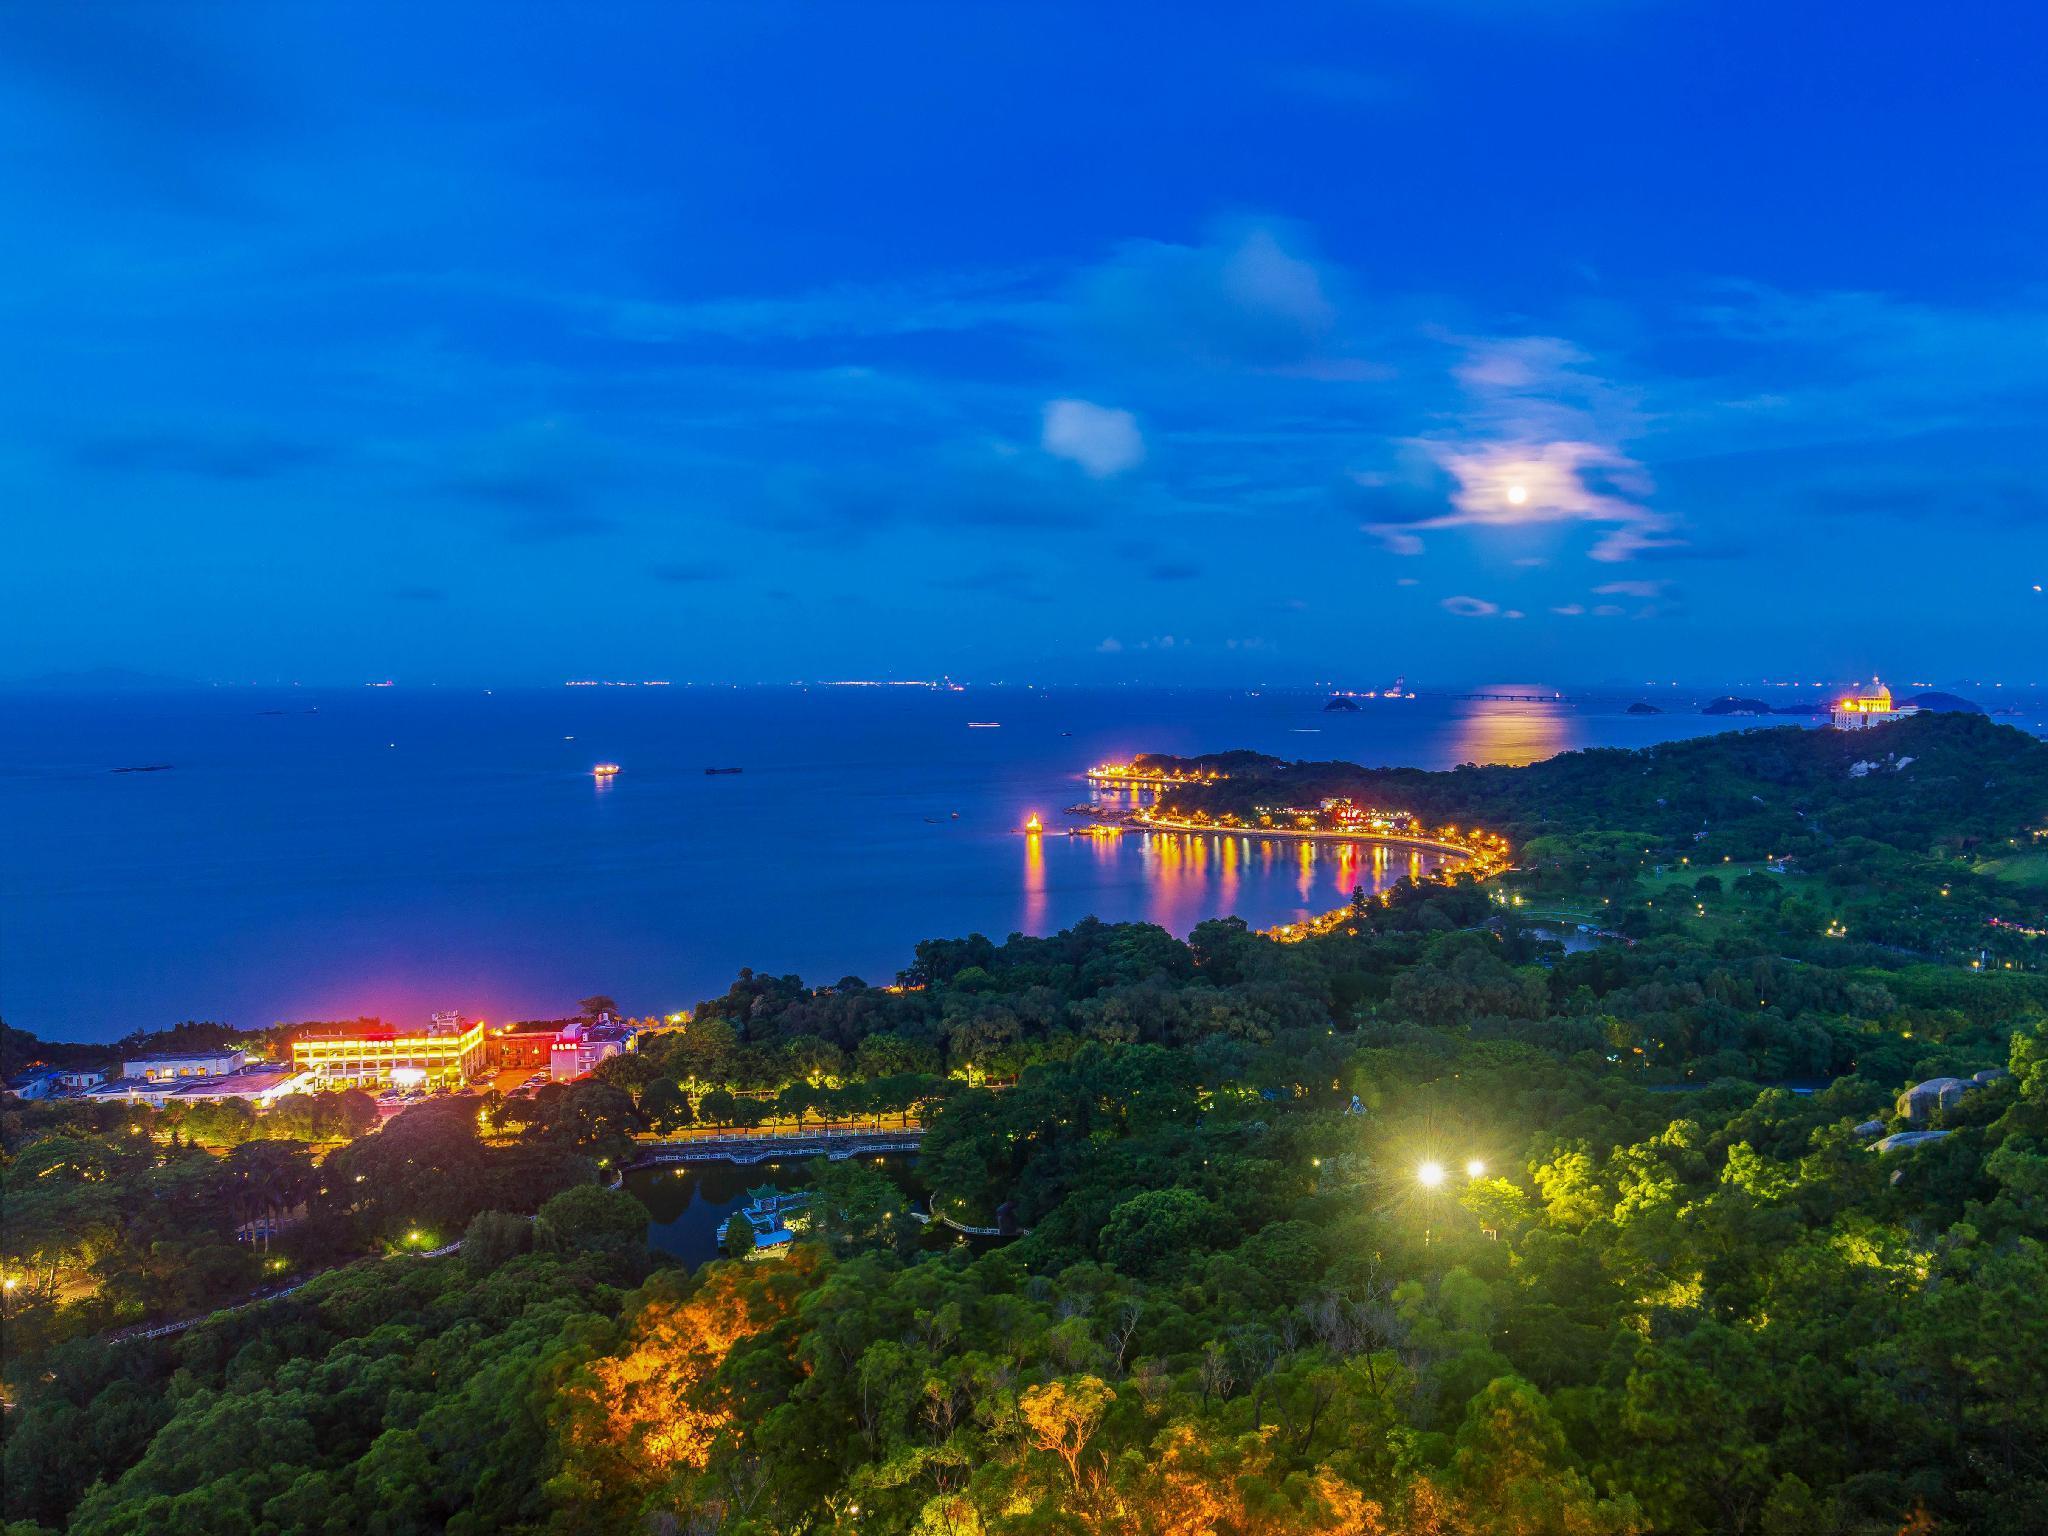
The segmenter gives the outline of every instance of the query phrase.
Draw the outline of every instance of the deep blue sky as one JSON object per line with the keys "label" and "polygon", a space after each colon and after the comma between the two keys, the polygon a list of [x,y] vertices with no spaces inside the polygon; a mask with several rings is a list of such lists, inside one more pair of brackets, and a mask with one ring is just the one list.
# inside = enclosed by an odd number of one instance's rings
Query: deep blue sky
{"label": "deep blue sky", "polygon": [[13,6],[0,23],[0,256],[0,611],[6,675],[111,667],[218,680],[550,682],[575,676],[761,679],[894,676],[1185,681],[1850,676],[2031,678],[2048,607],[2048,143],[2039,75],[2048,29],[2039,5],[1412,2],[1331,6]]}

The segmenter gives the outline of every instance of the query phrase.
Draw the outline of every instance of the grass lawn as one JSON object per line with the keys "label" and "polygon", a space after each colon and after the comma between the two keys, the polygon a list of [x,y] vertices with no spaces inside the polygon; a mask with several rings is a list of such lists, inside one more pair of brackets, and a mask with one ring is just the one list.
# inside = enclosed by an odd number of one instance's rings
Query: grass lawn
{"label": "grass lawn", "polygon": [[1778,889],[1780,897],[1797,893],[1816,903],[1825,913],[1838,904],[1820,882],[1811,876],[1772,873],[1764,862],[1697,862],[1670,865],[1660,874],[1643,874],[1637,879],[1634,896],[1603,905],[1597,898],[1527,899],[1513,911],[1526,922],[1587,922],[1608,928],[1630,904],[1639,905],[1647,898],[1662,898],[1680,888],[1690,891],[1697,879],[1710,873],[1722,881],[1722,893],[1699,900],[1706,910],[1698,916],[1704,930],[1729,927],[1768,909],[1774,904],[1738,895],[1733,890],[1734,881],[1749,873],[1765,873]]}
{"label": "grass lawn", "polygon": [[2016,884],[2048,886],[2048,850],[2038,851],[2029,850],[2004,857],[1979,860],[1976,865],[1977,872],[1988,874],[2002,882]]}

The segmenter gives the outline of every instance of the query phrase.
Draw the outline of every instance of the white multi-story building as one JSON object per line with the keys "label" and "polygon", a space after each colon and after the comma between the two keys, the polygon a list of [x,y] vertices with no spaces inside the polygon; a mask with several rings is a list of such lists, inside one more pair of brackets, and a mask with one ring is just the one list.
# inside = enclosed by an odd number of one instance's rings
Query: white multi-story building
{"label": "white multi-story building", "polygon": [[209,1052],[127,1059],[122,1064],[122,1077],[154,1083],[222,1076],[239,1070],[246,1062],[246,1054],[239,1050],[221,1050]]}

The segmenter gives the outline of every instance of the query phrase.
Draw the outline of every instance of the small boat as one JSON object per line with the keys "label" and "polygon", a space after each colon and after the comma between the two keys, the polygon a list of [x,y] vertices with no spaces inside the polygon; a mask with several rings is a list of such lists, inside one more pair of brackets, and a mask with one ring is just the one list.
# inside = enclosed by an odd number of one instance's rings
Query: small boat
{"label": "small boat", "polygon": [[959,819],[960,814],[957,810],[950,813],[950,819]]}
{"label": "small boat", "polygon": [[615,776],[621,772],[620,765],[612,762],[603,762],[594,766],[592,770],[593,778],[606,779]]}
{"label": "small boat", "polygon": [[1000,728],[1000,722],[981,722],[971,721],[967,723],[969,729],[989,729]]}
{"label": "small boat", "polygon": [[1028,818],[1023,830],[1028,834],[1037,834],[1043,832],[1043,825],[1040,817],[1034,813]]}
{"label": "small boat", "polygon": [[707,767],[702,771],[708,776],[731,775],[743,772],[742,767]]}

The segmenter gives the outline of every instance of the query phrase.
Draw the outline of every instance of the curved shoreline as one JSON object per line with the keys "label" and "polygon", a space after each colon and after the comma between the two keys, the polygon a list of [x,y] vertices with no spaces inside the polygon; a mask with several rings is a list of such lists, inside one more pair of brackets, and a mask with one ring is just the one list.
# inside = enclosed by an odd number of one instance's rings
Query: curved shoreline
{"label": "curved shoreline", "polygon": [[1131,821],[1102,817],[1093,819],[1095,824],[1113,826],[1127,832],[1161,832],[1268,840],[1371,844],[1406,847],[1449,855],[1469,861],[1479,859],[1479,852],[1469,847],[1428,837],[1388,833],[1355,833],[1311,829],[1234,827],[1161,820]]}

